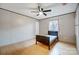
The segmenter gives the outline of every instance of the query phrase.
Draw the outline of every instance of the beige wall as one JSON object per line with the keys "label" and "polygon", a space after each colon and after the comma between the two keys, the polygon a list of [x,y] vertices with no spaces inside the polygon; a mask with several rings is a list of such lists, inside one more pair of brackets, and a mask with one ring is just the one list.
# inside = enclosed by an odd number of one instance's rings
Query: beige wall
{"label": "beige wall", "polygon": [[[36,28],[36,22],[39,22],[37,20],[27,17],[23,16],[10,12],[0,9],[0,46],[2,46],[15,43],[26,40],[33,39],[34,38],[36,34],[36,29],[38,31]],[[37,26],[38,26],[38,25],[37,24]]]}
{"label": "beige wall", "polygon": [[75,43],[75,14],[73,12],[72,14],[64,15],[59,17],[59,25],[60,29],[59,36],[60,40],[63,41],[71,43]]}
{"label": "beige wall", "polygon": [[55,18],[43,19],[45,20],[40,20],[39,25],[39,34],[48,34],[49,25],[49,21],[57,19],[55,20],[58,20],[58,17],[53,17]]}
{"label": "beige wall", "polygon": [[72,14],[63,15],[58,17],[54,17],[53,19],[53,17],[48,19],[40,20],[39,25],[40,23],[39,28],[40,28],[39,31],[40,34],[48,34],[49,22],[51,20],[55,20],[55,19],[59,21],[59,40],[62,41],[73,43],[75,43],[75,25],[74,27],[75,23],[75,13],[70,13]]}

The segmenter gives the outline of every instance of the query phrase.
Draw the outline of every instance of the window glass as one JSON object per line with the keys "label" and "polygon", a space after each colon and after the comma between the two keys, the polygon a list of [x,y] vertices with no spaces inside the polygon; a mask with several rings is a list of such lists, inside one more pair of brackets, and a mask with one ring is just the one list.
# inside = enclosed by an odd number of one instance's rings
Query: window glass
{"label": "window glass", "polygon": [[54,21],[50,21],[49,24],[49,31],[58,31],[58,20],[52,20]]}

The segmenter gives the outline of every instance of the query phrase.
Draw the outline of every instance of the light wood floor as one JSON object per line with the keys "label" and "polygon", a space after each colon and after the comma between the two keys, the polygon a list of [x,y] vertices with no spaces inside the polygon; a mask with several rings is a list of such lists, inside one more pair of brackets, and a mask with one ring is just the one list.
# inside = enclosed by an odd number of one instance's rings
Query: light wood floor
{"label": "light wood floor", "polygon": [[19,50],[13,51],[12,54],[15,55],[73,55],[71,54],[76,55],[77,54],[75,45],[70,44],[62,42],[58,42],[55,44],[53,44],[50,51],[49,52],[48,47],[40,43],[36,44],[38,45],[35,44],[26,48]]}
{"label": "light wood floor", "polygon": [[33,45],[23,49],[14,51],[12,54],[17,55],[48,55],[49,52],[48,47],[40,43],[36,44],[38,45],[34,44]]}
{"label": "light wood floor", "polygon": [[76,46],[71,44],[62,42],[58,42],[54,47],[54,48],[51,49],[50,54],[51,55],[77,55],[77,53]]}

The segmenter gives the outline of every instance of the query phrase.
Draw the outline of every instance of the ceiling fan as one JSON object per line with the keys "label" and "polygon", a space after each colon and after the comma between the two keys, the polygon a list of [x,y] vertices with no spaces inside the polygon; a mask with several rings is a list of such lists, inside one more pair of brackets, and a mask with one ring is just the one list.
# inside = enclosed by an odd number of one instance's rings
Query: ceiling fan
{"label": "ceiling fan", "polygon": [[39,10],[35,11],[31,11],[34,13],[37,13],[37,17],[38,16],[42,14],[46,16],[47,16],[46,12],[51,12],[51,9],[47,10],[45,10],[42,8],[41,8],[40,4],[38,4],[38,8],[37,9]]}

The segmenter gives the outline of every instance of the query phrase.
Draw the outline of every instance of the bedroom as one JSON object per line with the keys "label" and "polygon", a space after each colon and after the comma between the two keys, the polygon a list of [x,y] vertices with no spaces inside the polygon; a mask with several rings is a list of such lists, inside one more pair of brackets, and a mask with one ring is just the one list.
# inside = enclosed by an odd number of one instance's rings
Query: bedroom
{"label": "bedroom", "polygon": [[[78,45],[79,39],[79,25],[78,27],[79,21],[79,7],[78,3],[0,3],[0,54],[3,55],[74,55],[79,54],[79,43]],[[56,36],[56,37],[50,41],[50,38],[53,36],[51,35]],[[51,25],[52,23],[52,27]]]}

